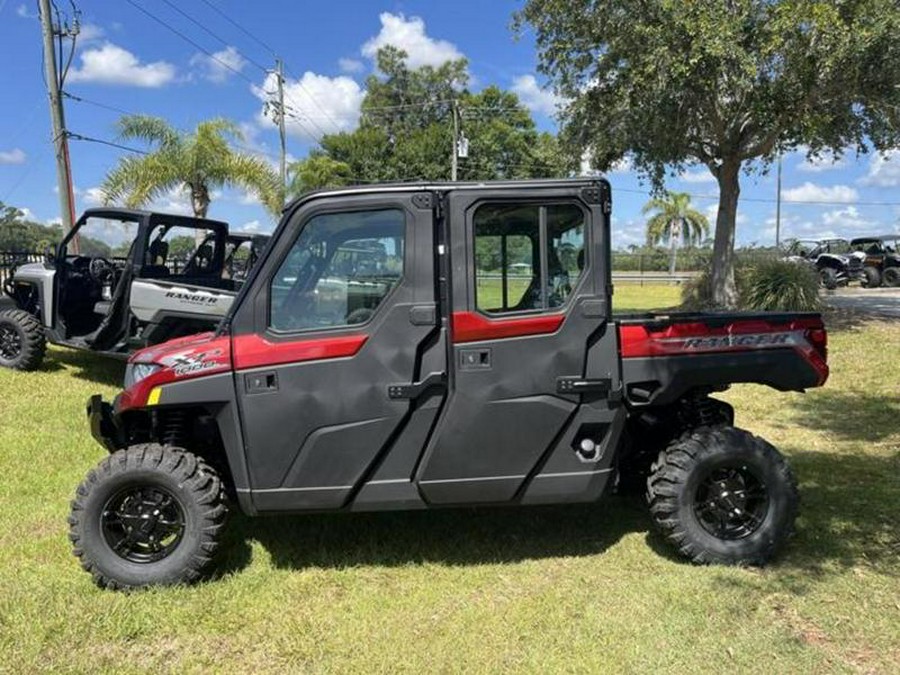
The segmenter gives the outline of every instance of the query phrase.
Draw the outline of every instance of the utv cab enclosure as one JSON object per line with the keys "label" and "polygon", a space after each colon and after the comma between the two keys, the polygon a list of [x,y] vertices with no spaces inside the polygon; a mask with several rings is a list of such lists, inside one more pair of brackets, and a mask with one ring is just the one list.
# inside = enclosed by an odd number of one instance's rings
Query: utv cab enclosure
{"label": "utv cab enclosure", "polygon": [[[23,265],[14,272],[5,289],[18,308],[0,313],[0,365],[22,370],[33,370],[40,366],[47,342],[123,357],[138,348],[214,328],[230,306],[241,283],[227,273],[235,251],[251,238],[230,236],[225,222],[119,208],[88,209],[44,262]],[[169,248],[177,237],[189,242],[202,240],[188,255],[177,256]],[[118,257],[97,247],[100,236],[117,245]]]}
{"label": "utv cab enclosure", "polygon": [[154,346],[130,357],[124,390],[111,405],[95,395],[87,406],[92,434],[110,453],[78,488],[70,520],[75,553],[101,586],[123,588],[193,581],[207,571],[222,533],[227,504],[249,515],[333,510],[356,511],[471,505],[521,505],[595,501],[614,486],[643,481],[654,519],[666,537],[687,557],[701,563],[763,564],[790,534],[797,506],[795,482],[784,460],[769,443],[733,426],[732,408],[708,396],[736,382],[755,382],[794,392],[823,384],[828,374],[823,323],[817,314],[653,314],[614,318],[611,312],[610,239],[610,184],[595,179],[472,184],[381,185],[311,193],[290,204],[267,248],[217,331]]}

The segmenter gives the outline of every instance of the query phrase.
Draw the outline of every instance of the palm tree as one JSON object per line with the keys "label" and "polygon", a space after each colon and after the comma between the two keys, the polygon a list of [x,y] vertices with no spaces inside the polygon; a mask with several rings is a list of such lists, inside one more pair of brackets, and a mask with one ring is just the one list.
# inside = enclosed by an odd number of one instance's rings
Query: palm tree
{"label": "palm tree", "polygon": [[107,175],[101,187],[104,203],[124,202],[127,207],[136,208],[146,204],[175,188],[189,190],[194,217],[205,218],[210,204],[212,190],[221,187],[240,187],[258,196],[265,207],[276,216],[282,209],[284,192],[276,171],[265,161],[254,155],[234,151],[228,144],[229,139],[243,140],[239,128],[229,120],[217,118],[201,122],[192,133],[179,131],[161,118],[142,115],[129,115],[121,118],[117,124],[119,138],[127,140],[138,140],[147,142],[153,149],[145,155],[124,157]]}
{"label": "palm tree", "polygon": [[333,159],[328,155],[312,155],[303,160],[292,163],[288,168],[289,178],[288,195],[295,196],[307,191],[330,187],[338,187],[349,184],[351,177],[351,168],[347,163]]}
{"label": "palm tree", "polygon": [[707,217],[690,206],[690,194],[667,191],[664,197],[653,198],[643,208],[642,213],[656,212],[647,223],[647,237],[648,245],[656,245],[663,241],[667,241],[670,248],[670,275],[674,275],[676,267],[676,243],[681,238],[686,246],[690,246],[702,240],[709,230],[709,225]]}

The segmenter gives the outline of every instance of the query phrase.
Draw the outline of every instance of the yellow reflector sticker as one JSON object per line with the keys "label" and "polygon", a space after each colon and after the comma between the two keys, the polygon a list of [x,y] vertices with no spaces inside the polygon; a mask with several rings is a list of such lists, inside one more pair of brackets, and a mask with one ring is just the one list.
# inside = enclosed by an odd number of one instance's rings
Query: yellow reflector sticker
{"label": "yellow reflector sticker", "polygon": [[160,387],[154,387],[148,396],[147,405],[150,406],[158,404],[160,399],[162,388]]}

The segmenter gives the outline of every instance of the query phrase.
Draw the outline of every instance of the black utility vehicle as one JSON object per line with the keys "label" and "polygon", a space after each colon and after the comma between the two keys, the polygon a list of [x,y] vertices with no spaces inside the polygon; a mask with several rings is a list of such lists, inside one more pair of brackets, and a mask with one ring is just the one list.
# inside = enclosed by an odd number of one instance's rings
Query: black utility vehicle
{"label": "black utility vehicle", "polygon": [[882,285],[890,287],[900,287],[900,233],[886,235],[856,238],[851,241],[851,246],[854,250],[864,255],[864,263],[865,285],[871,288],[878,287]]}
{"label": "black utility vehicle", "polygon": [[863,281],[863,271],[862,256],[853,252],[849,242],[844,239],[804,240],[789,240],[784,248],[784,256],[789,260],[812,266],[816,271],[823,286],[830,290],[847,285],[852,281]]}
{"label": "black utility vehicle", "polygon": [[698,563],[765,564],[791,533],[797,509],[796,485],[786,462],[771,444],[733,425],[733,409],[709,396],[736,382],[755,382],[794,392],[822,385],[828,376],[825,329],[818,314],[648,314],[612,318],[611,307],[609,184],[601,179],[504,183],[372,186],[306,194],[288,207],[272,240],[217,331],[152,347],[131,356],[124,390],[111,405],[94,395],[87,408],[93,436],[110,452],[80,485],[72,505],[70,534],[75,553],[100,586],[123,588],[194,581],[209,567],[221,537],[228,505],[249,515],[336,510],[420,509],[443,506],[593,502],[619,482],[644,474],[650,510],[663,535],[686,557]]}
{"label": "black utility vehicle", "polygon": [[[266,237],[230,234],[225,222],[117,208],[87,209],[56,250],[48,252],[46,261],[19,266],[7,282],[5,290],[18,308],[0,312],[0,366],[32,371],[41,365],[47,342],[123,357],[138,348],[214,328],[232,303],[248,264],[257,259]],[[179,260],[169,246],[178,239],[191,243],[198,237],[203,240]],[[97,249],[97,242],[113,243],[122,254],[117,258]]]}

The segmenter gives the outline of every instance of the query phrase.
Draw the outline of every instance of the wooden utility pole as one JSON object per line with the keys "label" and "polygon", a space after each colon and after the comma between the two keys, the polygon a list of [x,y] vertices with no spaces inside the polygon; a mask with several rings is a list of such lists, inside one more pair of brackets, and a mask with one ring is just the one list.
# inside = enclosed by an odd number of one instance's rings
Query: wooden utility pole
{"label": "wooden utility pole", "polygon": [[278,96],[278,121],[280,141],[280,174],[282,190],[282,201],[284,206],[287,182],[286,169],[286,140],[285,119],[284,96],[284,72],[283,61],[280,59],[276,59],[277,94]]}
{"label": "wooden utility pole", "polygon": [[[57,172],[57,180],[62,222],[65,233],[71,230],[75,219],[75,211],[68,143],[61,93],[61,85],[56,65],[56,54],[54,38],[63,30],[61,26],[54,27],[51,13],[50,0],[39,0],[39,10],[42,27],[45,76],[49,98]],[[73,242],[74,253],[78,253],[77,237]]]}

